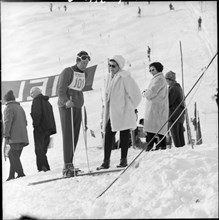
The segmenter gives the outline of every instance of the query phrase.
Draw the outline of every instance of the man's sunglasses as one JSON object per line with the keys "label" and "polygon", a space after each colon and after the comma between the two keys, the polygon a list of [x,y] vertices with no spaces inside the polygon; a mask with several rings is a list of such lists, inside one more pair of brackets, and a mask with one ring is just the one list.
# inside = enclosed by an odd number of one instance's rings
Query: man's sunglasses
{"label": "man's sunglasses", "polygon": [[81,56],[76,56],[82,60],[84,60],[88,59],[90,62],[91,59],[89,55],[83,55],[80,57]]}

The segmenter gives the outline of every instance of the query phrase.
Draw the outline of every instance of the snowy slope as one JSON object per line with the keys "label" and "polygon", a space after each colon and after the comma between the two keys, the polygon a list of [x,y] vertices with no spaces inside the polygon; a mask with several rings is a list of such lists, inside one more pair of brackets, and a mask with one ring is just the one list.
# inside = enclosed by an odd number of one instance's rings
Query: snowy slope
{"label": "snowy slope", "polygon": [[[63,9],[64,3],[54,3],[54,11],[49,13],[49,3],[13,3],[1,2],[2,42],[2,81],[36,78],[59,74],[65,67],[74,64],[77,51],[86,50],[90,53],[92,58],[90,65],[98,65],[95,76],[93,91],[85,93],[85,103],[88,115],[88,127],[95,132],[96,138],[91,137],[88,132],[88,151],[90,166],[93,170],[100,165],[103,159],[103,149],[101,149],[100,124],[102,104],[101,99],[101,93],[103,93],[104,77],[107,72],[107,59],[115,54],[121,54],[126,58],[127,62],[126,68],[130,70],[142,91],[146,88],[151,78],[148,71],[147,46],[152,48],[152,61],[160,61],[164,66],[164,73],[170,70],[176,71],[178,82],[182,82],[180,53],[179,42],[182,41],[185,95],[189,92],[191,88],[217,51],[217,36],[216,1],[206,2],[173,2],[175,10],[169,11],[169,2],[136,2],[132,2],[128,5],[113,3],[78,3],[70,2],[66,4],[69,9],[65,13]],[[30,144],[24,149],[21,158],[26,177],[11,181],[5,182],[8,176],[9,161],[2,161],[3,181],[3,215],[4,219],[19,218],[22,214],[45,219],[82,218],[165,218],[218,217],[218,108],[212,97],[215,93],[218,84],[217,73],[217,64],[216,59],[206,72],[203,78],[188,97],[187,102],[190,119],[194,114],[194,102],[197,102],[201,124],[203,144],[192,147],[188,145],[181,149],[172,148],[165,151],[142,153],[134,165],[127,170],[105,194],[98,199],[95,198],[119,175],[115,174],[98,177],[79,177],[75,179],[63,180],[36,186],[28,186],[28,183],[43,179],[60,176],[63,165],[61,128],[56,98],[49,99],[53,105],[58,132],[54,137],[54,147],[48,151],[48,158],[52,171],[45,173],[38,173],[36,167],[30,110],[31,102],[22,103],[27,115]],[[76,155],[75,164],[82,169],[87,169],[87,164],[83,138],[83,133],[81,132]],[[119,163],[120,155],[120,149],[112,152],[111,163],[114,168]],[[129,163],[141,152],[131,148],[129,152]],[[139,107],[139,118],[143,118],[145,106],[143,100]],[[197,20],[200,15],[203,20],[203,29],[198,31]],[[138,5],[142,10],[141,18],[137,16]],[[191,123],[194,138],[195,136],[193,127]]]}

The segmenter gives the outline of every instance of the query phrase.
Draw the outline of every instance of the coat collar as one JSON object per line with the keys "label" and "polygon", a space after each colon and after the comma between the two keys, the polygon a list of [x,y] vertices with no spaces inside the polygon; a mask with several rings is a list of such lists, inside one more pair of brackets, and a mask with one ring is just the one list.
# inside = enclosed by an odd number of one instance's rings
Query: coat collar
{"label": "coat collar", "polygon": [[162,72],[160,72],[155,75],[152,77],[155,78],[160,76],[164,76]]}
{"label": "coat collar", "polygon": [[10,100],[12,101],[9,101],[5,103],[6,105],[14,103],[15,104],[21,105],[20,104],[20,103],[14,100]]}
{"label": "coat collar", "polygon": [[125,70],[120,70],[117,72],[118,76],[125,78],[125,77],[130,76],[130,72],[129,72]]}

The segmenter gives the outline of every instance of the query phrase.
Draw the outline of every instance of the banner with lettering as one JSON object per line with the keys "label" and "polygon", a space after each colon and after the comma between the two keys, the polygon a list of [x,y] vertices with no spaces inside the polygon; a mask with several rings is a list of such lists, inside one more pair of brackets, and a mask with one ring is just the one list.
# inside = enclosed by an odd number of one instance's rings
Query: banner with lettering
{"label": "banner with lettering", "polygon": [[[15,81],[2,81],[2,102],[4,103],[3,97],[9,90],[13,90],[16,100],[17,101],[21,102],[32,101],[32,99],[30,96],[30,92],[31,88],[36,86],[40,88],[41,89],[43,94],[48,96],[51,97],[56,97],[57,95],[57,90],[59,75],[54,75],[52,76],[34,79]],[[88,91],[93,90],[92,86],[97,65],[93,65],[95,66],[88,67],[85,71],[87,74],[87,79],[85,83],[85,87],[81,90],[85,92]]]}

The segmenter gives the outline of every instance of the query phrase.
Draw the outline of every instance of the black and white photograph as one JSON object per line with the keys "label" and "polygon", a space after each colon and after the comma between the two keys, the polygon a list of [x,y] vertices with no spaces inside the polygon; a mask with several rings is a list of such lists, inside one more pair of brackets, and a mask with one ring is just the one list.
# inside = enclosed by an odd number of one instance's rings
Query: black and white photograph
{"label": "black and white photograph", "polygon": [[147,219],[218,218],[218,58],[217,1],[105,1],[101,0],[73,1],[18,1],[1,0],[1,95],[2,177],[2,219]]}

